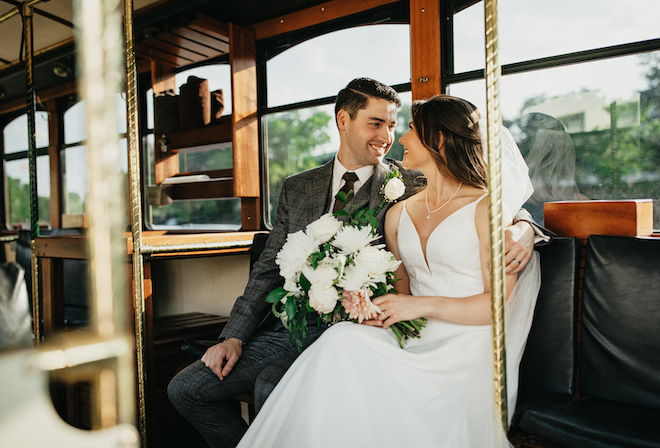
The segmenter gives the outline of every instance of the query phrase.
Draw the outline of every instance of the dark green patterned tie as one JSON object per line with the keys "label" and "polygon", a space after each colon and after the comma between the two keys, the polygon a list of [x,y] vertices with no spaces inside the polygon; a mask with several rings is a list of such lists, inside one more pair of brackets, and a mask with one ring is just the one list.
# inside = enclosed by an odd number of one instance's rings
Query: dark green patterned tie
{"label": "dark green patterned tie", "polygon": [[347,201],[346,203],[336,198],[335,204],[333,209],[333,213],[334,213],[340,210],[343,210],[347,203],[350,202],[354,195],[353,186],[354,188],[354,182],[358,180],[358,176],[353,172],[347,172],[342,176],[345,181],[345,185],[340,189],[340,192],[345,192]]}

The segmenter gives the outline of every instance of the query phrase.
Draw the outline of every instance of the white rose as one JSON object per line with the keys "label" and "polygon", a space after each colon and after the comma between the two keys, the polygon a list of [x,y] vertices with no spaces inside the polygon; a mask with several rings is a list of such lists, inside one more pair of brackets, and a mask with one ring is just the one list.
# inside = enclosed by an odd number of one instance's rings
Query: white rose
{"label": "white rose", "polygon": [[343,227],[343,223],[335,218],[332,214],[324,214],[318,219],[307,226],[306,232],[314,241],[316,245],[321,245],[326,243]]}
{"label": "white rose", "polygon": [[391,202],[396,200],[400,198],[405,192],[405,185],[401,179],[397,177],[393,177],[387,182],[384,187],[383,193],[387,201]]}
{"label": "white rose", "polygon": [[372,227],[368,225],[360,229],[352,226],[344,226],[337,234],[332,243],[332,245],[338,248],[342,254],[351,254],[355,253],[380,237],[376,236],[372,236]]}
{"label": "white rose", "polygon": [[326,288],[333,285],[338,276],[338,274],[334,267],[329,265],[318,265],[316,269],[314,269],[309,265],[304,268],[302,272],[313,287],[320,288]]}
{"label": "white rose", "polygon": [[373,276],[381,276],[388,272],[396,270],[400,263],[400,261],[396,260],[391,252],[372,246],[368,246],[360,250],[355,260],[356,264],[362,266]]}
{"label": "white rose", "polygon": [[320,314],[327,314],[333,312],[339,297],[337,289],[333,286],[322,288],[312,286],[309,291],[309,305]]}
{"label": "white rose", "polygon": [[319,248],[314,243],[313,239],[306,235],[304,231],[298,231],[287,236],[286,242],[276,257],[276,263],[280,268],[280,275],[285,279],[291,279],[296,280],[300,273],[307,264],[307,258]]}

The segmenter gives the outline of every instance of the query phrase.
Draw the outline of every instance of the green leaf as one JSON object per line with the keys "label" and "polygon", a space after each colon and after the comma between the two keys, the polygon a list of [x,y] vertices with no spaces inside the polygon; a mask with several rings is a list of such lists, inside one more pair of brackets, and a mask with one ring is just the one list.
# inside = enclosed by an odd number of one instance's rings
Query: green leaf
{"label": "green leaf", "polygon": [[293,320],[296,314],[296,301],[295,297],[291,296],[290,295],[286,302],[285,309],[289,320]]}
{"label": "green leaf", "polygon": [[305,291],[309,291],[310,287],[311,289],[311,284],[307,278],[301,273],[299,282],[301,286]]}
{"label": "green leaf", "polygon": [[280,301],[287,293],[287,292],[283,287],[279,287],[269,293],[266,299],[267,304],[268,303],[276,303]]}

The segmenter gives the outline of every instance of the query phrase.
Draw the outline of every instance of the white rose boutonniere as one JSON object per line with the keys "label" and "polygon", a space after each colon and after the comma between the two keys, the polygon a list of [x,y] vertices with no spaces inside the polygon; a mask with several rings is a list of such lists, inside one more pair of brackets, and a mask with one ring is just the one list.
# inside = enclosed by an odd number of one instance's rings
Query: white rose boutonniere
{"label": "white rose boutonniere", "polygon": [[393,202],[400,198],[406,191],[406,186],[401,178],[401,173],[396,169],[388,173],[382,188],[381,191],[387,202]]}
{"label": "white rose boutonniere", "polygon": [[376,216],[378,213],[386,203],[394,202],[395,201],[404,195],[406,188],[402,179],[402,175],[396,167],[395,167],[387,173],[384,183],[380,190],[383,198],[375,214]]}

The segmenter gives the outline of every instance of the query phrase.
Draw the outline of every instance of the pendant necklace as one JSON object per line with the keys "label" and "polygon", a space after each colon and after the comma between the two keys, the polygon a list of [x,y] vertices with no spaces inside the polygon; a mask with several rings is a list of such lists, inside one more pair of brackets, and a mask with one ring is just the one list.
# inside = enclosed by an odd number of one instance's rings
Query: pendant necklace
{"label": "pendant necklace", "polygon": [[461,182],[458,187],[454,194],[443,204],[438,208],[432,211],[429,206],[428,201],[428,188],[425,192],[425,200],[426,206],[428,213],[427,220],[430,219],[432,213],[438,212],[440,210],[444,207],[457,195],[459,191],[462,186],[462,182]]}

